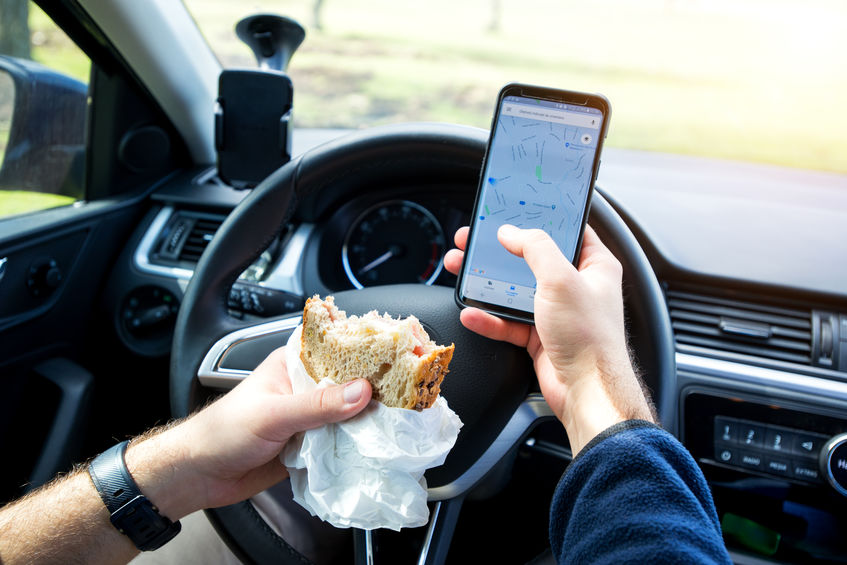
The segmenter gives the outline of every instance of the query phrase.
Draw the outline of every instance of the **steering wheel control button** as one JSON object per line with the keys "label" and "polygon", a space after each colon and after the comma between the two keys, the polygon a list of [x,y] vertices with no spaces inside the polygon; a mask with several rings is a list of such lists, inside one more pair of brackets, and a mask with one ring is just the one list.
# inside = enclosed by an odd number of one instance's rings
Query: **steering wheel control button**
{"label": "steering wheel control button", "polygon": [[261,286],[255,284],[239,282],[233,285],[228,296],[228,307],[238,312],[266,317],[301,311],[305,305],[305,301],[302,296]]}
{"label": "steering wheel control button", "polygon": [[825,445],[821,452],[820,461],[820,466],[823,473],[830,485],[842,495],[847,496],[847,433],[842,433],[830,439]]}

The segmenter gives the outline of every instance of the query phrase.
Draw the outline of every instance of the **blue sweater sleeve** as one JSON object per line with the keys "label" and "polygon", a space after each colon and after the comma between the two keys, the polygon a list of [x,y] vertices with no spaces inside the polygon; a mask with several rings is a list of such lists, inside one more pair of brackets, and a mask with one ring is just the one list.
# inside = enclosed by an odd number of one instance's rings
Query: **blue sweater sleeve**
{"label": "blue sweater sleeve", "polygon": [[633,420],[614,425],[592,440],[571,463],[557,486],[551,506],[550,535],[552,550],[559,563],[731,563],[722,539],[720,527],[709,488],[700,470],[688,452],[671,434],[648,422]]}

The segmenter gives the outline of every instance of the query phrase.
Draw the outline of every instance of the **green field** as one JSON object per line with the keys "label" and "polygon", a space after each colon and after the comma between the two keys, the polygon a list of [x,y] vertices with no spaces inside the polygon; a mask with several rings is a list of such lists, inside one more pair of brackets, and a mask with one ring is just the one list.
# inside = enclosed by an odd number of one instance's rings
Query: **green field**
{"label": "green field", "polygon": [[495,0],[433,0],[423,3],[406,0],[325,0],[322,14],[323,30],[314,30],[313,0],[293,0],[244,5],[223,0],[189,0],[185,1],[224,65],[254,66],[252,55],[231,30],[238,19],[259,10],[292,16],[307,27],[307,39],[293,59],[290,70],[296,89],[295,118],[300,126],[354,127],[407,120],[449,121],[488,127],[496,93],[505,82],[518,81],[599,92],[610,98],[613,108],[609,145],[620,147],[701,155],[842,172],[847,172],[847,113],[844,109],[847,87],[847,4],[838,1],[732,0],[500,0],[500,31],[488,31]]}
{"label": "green field", "polygon": [[[233,26],[241,17],[262,11],[292,16],[307,28],[307,39],[293,58],[290,73],[295,85],[295,119],[297,126],[357,128],[398,121],[446,121],[488,127],[496,93],[507,82],[517,81],[603,93],[611,100],[613,111],[608,142],[610,146],[732,159],[847,173],[847,32],[847,4],[838,0],[643,0],[427,0],[324,0],[321,31],[315,28],[314,0],[282,0],[243,4],[226,0],[186,0],[186,4],[224,66],[256,66],[251,52],[235,37]],[[34,59],[86,82],[91,63],[34,5],[29,15]],[[56,197],[0,192],[0,216],[69,203]],[[9,124],[9,101],[0,106],[0,156]],[[490,29],[494,14],[500,15],[497,30]]]}

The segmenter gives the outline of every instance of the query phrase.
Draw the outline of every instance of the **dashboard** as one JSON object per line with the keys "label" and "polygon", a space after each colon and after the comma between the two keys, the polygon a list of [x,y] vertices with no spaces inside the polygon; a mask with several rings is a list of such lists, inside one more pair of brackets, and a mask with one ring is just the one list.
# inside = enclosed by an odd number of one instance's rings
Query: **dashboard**
{"label": "dashboard", "polygon": [[[637,237],[663,287],[676,342],[676,412],[664,425],[678,435],[703,469],[710,482],[735,561],[744,563],[745,555],[768,555],[783,561],[842,560],[847,550],[838,532],[847,528],[847,387],[847,264],[833,257],[834,243],[847,240],[847,194],[841,176],[611,149],[606,150],[597,185]],[[259,320],[301,310],[306,293],[324,294],[366,286],[404,282],[455,286],[455,277],[443,270],[442,261],[456,228],[468,224],[476,186],[468,182],[430,184],[417,178],[383,184],[334,186],[301,201],[297,214],[281,221],[279,234],[259,260],[245,270],[231,291],[229,305],[232,315]],[[197,260],[230,210],[246,195],[215,180],[214,171],[198,170],[172,179],[153,194],[154,205],[110,279],[109,298],[119,335],[126,346],[142,356],[167,355],[173,318]]]}

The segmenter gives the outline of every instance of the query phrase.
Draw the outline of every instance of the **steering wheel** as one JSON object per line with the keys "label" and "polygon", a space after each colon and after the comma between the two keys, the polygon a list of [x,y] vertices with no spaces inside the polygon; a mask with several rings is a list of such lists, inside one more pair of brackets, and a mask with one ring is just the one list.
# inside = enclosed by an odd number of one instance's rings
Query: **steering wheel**
{"label": "steering wheel", "polygon": [[[299,314],[257,323],[237,320],[228,314],[227,297],[236,278],[266,249],[295,213],[301,218],[317,218],[323,204],[352,189],[369,190],[376,186],[402,186],[412,180],[422,183],[476,186],[488,132],[474,128],[439,124],[408,124],[362,130],[313,149],[274,172],[233,210],[205,251],[187,288],[176,323],[171,362],[170,398],[173,415],[184,417],[222,389],[232,388],[272,350],[283,344],[300,321]],[[554,417],[542,396],[531,391],[535,376],[530,360],[524,349],[480,337],[461,326],[452,288],[417,285],[389,285],[334,293],[337,305],[351,314],[362,314],[373,309],[396,316],[416,315],[437,343],[455,343],[455,353],[441,392],[465,424],[444,464],[426,472],[429,500],[435,501],[419,563],[443,563],[463,499],[539,422]],[[670,322],[661,288],[640,245],[602,193],[594,194],[589,222],[623,264],[628,324],[637,357],[665,428],[674,429],[675,361]],[[206,511],[212,522],[236,554],[250,562],[303,563],[305,559],[272,530],[248,500],[231,506]],[[369,532],[354,532],[356,563],[373,563]]]}

